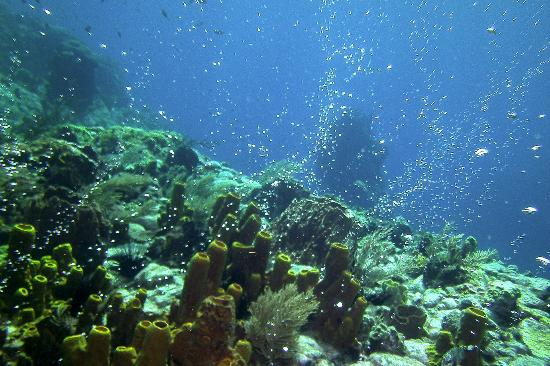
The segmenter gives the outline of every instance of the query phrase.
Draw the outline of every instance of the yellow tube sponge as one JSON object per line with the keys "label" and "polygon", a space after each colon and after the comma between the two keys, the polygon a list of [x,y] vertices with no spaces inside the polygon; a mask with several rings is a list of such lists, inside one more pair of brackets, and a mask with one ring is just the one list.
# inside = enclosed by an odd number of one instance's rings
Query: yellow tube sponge
{"label": "yellow tube sponge", "polygon": [[107,327],[103,326],[94,326],[88,335],[87,346],[87,355],[86,366],[102,366],[109,365],[111,344],[111,332]]}
{"label": "yellow tube sponge", "polygon": [[148,293],[146,289],[144,288],[139,288],[137,291],[136,296],[140,301],[142,305],[144,305],[147,298],[147,293]]}
{"label": "yellow tube sponge", "polygon": [[148,320],[141,320],[136,326],[133,337],[131,345],[136,351],[140,351],[143,345],[144,340],[148,329],[152,324],[152,322]]}
{"label": "yellow tube sponge", "polygon": [[36,230],[33,225],[27,224],[15,224],[9,235],[8,248],[8,259],[17,259],[30,254],[32,248],[36,237]]}
{"label": "yellow tube sponge", "polygon": [[240,242],[250,245],[258,233],[261,227],[261,217],[257,214],[251,214],[246,220],[239,228],[237,237]]}
{"label": "yellow tube sponge", "polygon": [[19,307],[25,306],[29,301],[29,292],[26,288],[23,287],[18,289],[14,292],[15,304],[18,308]]}
{"label": "yellow tube sponge", "polygon": [[242,340],[238,340],[234,347],[236,352],[240,355],[247,364],[250,360],[252,353],[252,347],[251,343],[247,340],[241,339]]}
{"label": "yellow tube sponge", "polygon": [[476,346],[480,344],[484,338],[488,322],[488,318],[485,312],[481,309],[473,307],[469,307],[463,311],[463,314],[461,319],[458,337],[459,342],[461,345],[472,346]]}
{"label": "yellow tube sponge", "polygon": [[192,258],[189,263],[185,279],[179,307],[178,318],[178,322],[186,322],[194,319],[201,302],[205,298],[207,289],[207,282],[210,265],[210,258],[205,252],[197,252]]}
{"label": "yellow tube sponge", "polygon": [[231,282],[236,282],[240,284],[244,287],[247,285],[248,278],[250,275],[250,267],[253,262],[254,251],[254,247],[249,245],[244,244],[236,241],[232,245],[230,250],[231,254],[231,262],[228,267],[229,276]]}
{"label": "yellow tube sponge", "polygon": [[57,277],[58,267],[57,262],[54,260],[48,260],[43,263],[39,272],[43,275],[51,282],[55,281],[56,277]]}
{"label": "yellow tube sponge", "polygon": [[268,264],[269,256],[272,245],[272,237],[270,233],[266,231],[260,231],[256,236],[254,241],[255,257],[254,264],[253,262],[252,272],[259,273],[262,277],[265,276],[266,270]]}
{"label": "yellow tube sponge", "polygon": [[253,215],[261,215],[261,209],[259,205],[255,202],[251,201],[247,206],[244,212],[241,217],[241,220],[238,227],[242,227],[249,217]]}
{"label": "yellow tube sponge", "polygon": [[[234,193],[228,193],[228,194],[219,196],[216,201],[214,205],[212,210],[212,214],[209,220],[209,225],[212,229],[212,233],[217,233],[220,229],[224,220],[228,214],[232,214],[236,217],[238,212],[241,200],[240,196]],[[237,221],[234,222],[237,224]]]}
{"label": "yellow tube sponge", "polygon": [[136,366],[166,366],[171,335],[168,323],[158,320],[160,321],[154,321],[147,329],[142,348],[139,353]]}
{"label": "yellow tube sponge", "polygon": [[245,290],[247,299],[249,301],[253,301],[257,298],[261,291],[262,287],[262,276],[258,273],[251,273],[248,279]]}
{"label": "yellow tube sponge", "polygon": [[[325,260],[325,274],[323,279],[317,287],[321,290],[326,289],[332,283],[337,280],[340,276],[347,268],[349,264],[349,250],[347,246],[343,244],[339,243],[333,243],[330,247]],[[318,292],[317,288],[315,292]]]}
{"label": "yellow tube sponge", "polygon": [[72,247],[70,243],[66,243],[55,246],[52,252],[53,258],[57,261],[59,269],[64,273],[70,271],[71,267],[73,267],[76,263],[76,261],[72,254]]}
{"label": "yellow tube sponge", "polygon": [[238,219],[236,215],[229,213],[224,218],[218,230],[213,235],[216,239],[226,243],[231,243],[235,237],[238,230]]}
{"label": "yellow tube sponge", "polygon": [[29,264],[31,260],[30,253],[34,244],[36,234],[36,230],[32,225],[24,224],[16,224],[11,230],[8,241],[8,260],[5,269],[1,275],[4,278],[6,278],[6,287],[4,291],[4,295],[10,296],[20,287],[30,288],[31,275],[29,269]]}
{"label": "yellow tube sponge", "polygon": [[31,294],[33,307],[38,315],[42,314],[45,307],[47,291],[48,281],[46,277],[42,275],[35,275],[32,280],[32,290]]}
{"label": "yellow tube sponge", "polygon": [[80,314],[78,321],[78,328],[80,331],[88,329],[93,325],[98,315],[99,309],[102,303],[102,298],[97,294],[90,294],[85,302],[83,310]]}
{"label": "yellow tube sponge", "polygon": [[134,366],[137,355],[136,350],[132,347],[118,346],[113,353],[113,357],[112,359],[111,366]]}
{"label": "yellow tube sponge", "polygon": [[87,356],[86,349],[86,339],[84,335],[80,334],[67,337],[63,340],[62,347],[62,365],[68,366],[79,365],[85,365]]}
{"label": "yellow tube sponge", "polygon": [[283,253],[277,254],[274,264],[273,269],[270,276],[270,286],[271,290],[275,292],[281,289],[285,283],[285,278],[286,278],[291,267],[291,258],[287,255]]}
{"label": "yellow tube sponge", "polygon": [[219,287],[221,287],[221,283],[225,268],[227,259],[227,254],[228,250],[227,245],[223,242],[219,240],[215,240],[210,243],[207,249],[207,253],[210,260],[210,265],[208,273],[208,294],[211,295],[216,293]]}
{"label": "yellow tube sponge", "polygon": [[23,308],[19,313],[19,323],[22,324],[33,322],[36,318],[34,309],[29,307],[25,308]]}
{"label": "yellow tube sponge", "polygon": [[234,298],[236,308],[237,308],[240,302],[240,300],[243,294],[243,288],[237,283],[233,283],[228,286],[226,293]]}

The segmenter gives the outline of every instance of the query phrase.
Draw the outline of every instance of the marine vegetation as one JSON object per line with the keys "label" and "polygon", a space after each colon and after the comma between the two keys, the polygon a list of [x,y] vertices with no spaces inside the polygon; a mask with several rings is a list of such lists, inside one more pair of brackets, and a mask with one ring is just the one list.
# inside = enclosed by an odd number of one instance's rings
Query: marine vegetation
{"label": "marine vegetation", "polygon": [[319,303],[314,298],[312,288],[305,292],[299,292],[298,287],[291,283],[275,293],[268,289],[254,302],[250,305],[250,318],[246,320],[244,327],[248,338],[251,342],[254,351],[263,364],[280,364],[291,361],[296,352],[296,344],[298,340],[299,330],[307,323],[308,317],[317,310]]}

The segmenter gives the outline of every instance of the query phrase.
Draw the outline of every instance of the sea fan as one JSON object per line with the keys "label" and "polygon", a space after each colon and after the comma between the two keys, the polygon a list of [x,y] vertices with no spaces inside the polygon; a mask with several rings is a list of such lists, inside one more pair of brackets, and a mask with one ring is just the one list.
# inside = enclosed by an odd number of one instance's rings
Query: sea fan
{"label": "sea fan", "polygon": [[494,261],[498,258],[498,252],[494,249],[490,249],[486,250],[477,250],[468,254],[463,261],[463,265],[466,269],[470,270],[474,270],[480,266],[480,265]]}
{"label": "sea fan", "polygon": [[318,302],[313,295],[312,290],[303,293],[299,292],[295,284],[289,284],[279,291],[273,292],[268,288],[256,301],[250,305],[250,318],[246,321],[245,326],[247,337],[251,342],[256,356],[262,364],[276,365],[294,357],[299,329],[305,324],[308,318],[318,307]]}

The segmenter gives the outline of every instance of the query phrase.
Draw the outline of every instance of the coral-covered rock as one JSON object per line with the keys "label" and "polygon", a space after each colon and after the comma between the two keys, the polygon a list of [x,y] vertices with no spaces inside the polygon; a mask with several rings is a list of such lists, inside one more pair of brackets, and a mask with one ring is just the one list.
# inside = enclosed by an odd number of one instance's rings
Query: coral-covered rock
{"label": "coral-covered rock", "polygon": [[256,201],[260,206],[263,212],[270,220],[278,218],[283,211],[289,206],[294,199],[299,199],[309,197],[310,193],[297,181],[290,179],[275,179],[277,180],[267,182],[260,187],[254,190],[250,194],[249,199]]}
{"label": "coral-covered rock", "polygon": [[496,280],[492,284],[489,290],[489,309],[494,315],[496,321],[503,326],[509,326],[520,321],[525,315],[519,308],[518,301],[521,295],[521,290],[512,283],[508,281],[503,281]]}
{"label": "coral-covered rock", "polygon": [[199,164],[199,158],[197,154],[188,144],[182,143],[173,150],[170,151],[168,155],[166,160],[168,164],[180,165],[186,168],[187,172],[191,173],[194,168]]}
{"label": "coral-covered rock", "polygon": [[344,205],[330,198],[322,197],[309,197],[311,198],[295,199],[273,224],[273,229],[277,247],[286,252],[290,253],[301,263],[313,265],[320,265],[327,254],[331,243],[344,241],[349,234],[353,226],[353,221],[351,213]]}
{"label": "coral-covered rock", "polygon": [[405,355],[405,348],[404,341],[402,337],[393,326],[389,326],[381,322],[376,322],[371,329],[368,340],[368,346],[367,350],[369,353],[374,352],[386,352],[401,355]]}
{"label": "coral-covered rock", "polygon": [[96,155],[91,147],[83,147],[60,140],[47,139],[37,141],[34,150],[34,154],[39,156],[41,163],[45,165],[44,175],[49,185],[66,187],[73,190],[77,190],[83,186],[93,182],[97,168]]}
{"label": "coral-covered rock", "polygon": [[548,336],[550,329],[550,318],[543,318],[540,322],[533,319],[526,319],[521,322],[519,326],[519,332],[523,340],[533,355],[547,361],[550,359],[550,340]]}
{"label": "coral-covered rock", "polygon": [[392,323],[396,328],[400,332],[407,338],[420,338],[428,335],[424,329],[424,323],[426,322],[427,316],[424,310],[420,307],[412,305],[398,305],[396,308],[392,317]]}

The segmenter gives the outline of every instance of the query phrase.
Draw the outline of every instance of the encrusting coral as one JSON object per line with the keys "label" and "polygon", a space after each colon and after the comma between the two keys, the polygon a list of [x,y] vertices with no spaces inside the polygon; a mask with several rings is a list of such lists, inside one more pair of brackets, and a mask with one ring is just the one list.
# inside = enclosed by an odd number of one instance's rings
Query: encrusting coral
{"label": "encrusting coral", "polygon": [[410,305],[398,305],[396,308],[392,318],[392,323],[396,328],[399,331],[408,338],[420,338],[427,335],[426,331],[424,329],[424,323],[426,322],[427,316],[424,310],[418,306]]}

